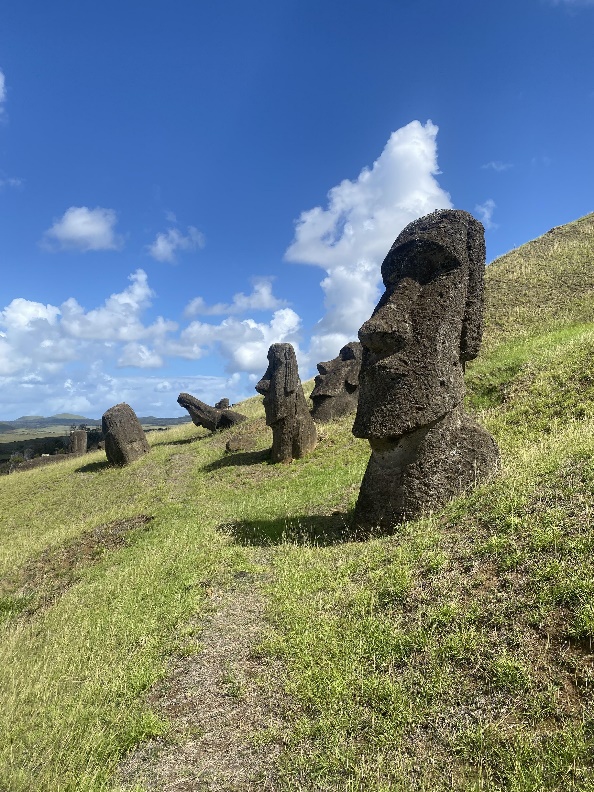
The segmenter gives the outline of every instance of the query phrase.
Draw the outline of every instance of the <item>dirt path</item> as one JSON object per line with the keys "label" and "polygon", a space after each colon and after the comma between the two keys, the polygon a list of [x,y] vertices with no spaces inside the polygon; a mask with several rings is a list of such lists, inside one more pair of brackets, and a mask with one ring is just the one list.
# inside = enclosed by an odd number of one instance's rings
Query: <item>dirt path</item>
{"label": "dirt path", "polygon": [[[156,740],[144,744],[126,758],[120,769],[120,782],[126,785],[142,784],[147,790],[163,792],[247,792],[251,790],[275,790],[274,765],[280,751],[280,738],[263,735],[264,729],[279,734],[282,730],[283,695],[279,681],[279,669],[253,652],[266,629],[262,584],[268,572],[257,573],[239,573],[230,589],[214,589],[211,594],[212,612],[206,616],[199,638],[201,651],[193,656],[176,659],[166,680],[151,693],[149,703],[173,723],[173,732],[166,741]],[[258,557],[257,562],[267,566],[265,557]]]}

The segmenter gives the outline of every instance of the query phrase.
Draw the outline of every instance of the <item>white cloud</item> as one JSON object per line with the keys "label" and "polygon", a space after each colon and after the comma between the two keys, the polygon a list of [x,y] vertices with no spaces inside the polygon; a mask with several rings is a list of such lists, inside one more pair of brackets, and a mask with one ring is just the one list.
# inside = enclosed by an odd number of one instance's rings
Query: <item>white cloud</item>
{"label": "white cloud", "polygon": [[486,163],[481,166],[482,169],[488,169],[493,170],[497,172],[502,172],[512,168],[514,164],[500,161],[491,161]]}
{"label": "white cloud", "polygon": [[185,309],[184,314],[189,317],[199,315],[233,315],[253,310],[262,311],[274,310],[287,305],[287,301],[276,298],[272,293],[272,277],[252,278],[253,289],[251,294],[247,295],[241,292],[234,295],[231,303],[218,303],[212,306],[208,306],[202,297],[197,297],[192,300]]}
{"label": "white cloud", "polygon": [[3,105],[5,102],[7,97],[6,94],[5,80],[5,76],[2,70],[0,68],[0,116],[4,111]]}
{"label": "white cloud", "polygon": [[163,358],[145,345],[134,342],[124,346],[122,354],[118,360],[118,366],[123,367],[130,366],[140,368],[160,368],[163,364]]}
{"label": "white cloud", "polygon": [[346,179],[329,191],[327,208],[318,207],[302,212],[296,223],[294,239],[285,254],[286,260],[316,265],[324,268],[328,275],[321,283],[325,296],[326,314],[317,325],[312,340],[310,354],[311,362],[336,356],[342,344],[357,337],[358,328],[369,317],[379,295],[380,264],[400,231],[411,221],[436,209],[451,207],[450,197],[439,185],[435,177],[439,173],[436,140],[438,129],[430,120],[424,126],[418,121],[414,121],[392,133],[383,151],[371,168],[365,167],[354,181]]}
{"label": "white cloud", "polygon": [[60,219],[55,221],[51,228],[45,232],[42,242],[43,246],[50,250],[65,249],[76,250],[84,252],[95,250],[117,250],[123,246],[123,237],[115,233],[117,218],[115,210],[98,207],[91,209],[85,206],[79,207],[73,206],[68,209]]}
{"label": "white cloud", "polygon": [[0,177],[0,189],[4,187],[15,188],[19,188],[23,186],[23,180],[19,178],[11,177]]}
{"label": "white cloud", "polygon": [[482,204],[476,205],[474,209],[486,229],[492,229],[497,228],[497,225],[492,222],[492,218],[496,205],[492,199],[488,199]]}
{"label": "white cloud", "polygon": [[185,237],[177,228],[170,228],[164,233],[158,233],[156,239],[152,244],[147,246],[147,250],[152,257],[158,261],[162,262],[175,263],[177,250],[191,250],[203,248],[205,244],[205,237],[195,226],[188,226]]}
{"label": "white cloud", "polygon": [[191,359],[200,357],[214,349],[227,363],[227,369],[231,372],[243,372],[262,373],[266,370],[268,348],[273,343],[289,342],[293,344],[299,355],[298,334],[301,323],[299,316],[290,308],[283,308],[275,311],[269,323],[258,323],[252,319],[238,320],[230,316],[217,325],[195,321],[182,331],[180,338],[164,347],[166,352]]}

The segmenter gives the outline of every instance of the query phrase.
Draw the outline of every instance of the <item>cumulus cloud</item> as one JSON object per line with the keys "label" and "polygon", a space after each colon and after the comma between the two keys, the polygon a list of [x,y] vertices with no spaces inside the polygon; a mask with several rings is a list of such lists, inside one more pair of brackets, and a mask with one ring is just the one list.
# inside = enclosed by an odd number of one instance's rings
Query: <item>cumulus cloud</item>
{"label": "cumulus cloud", "polygon": [[482,204],[477,204],[474,209],[475,213],[476,213],[486,229],[491,229],[498,228],[496,224],[492,222],[492,218],[496,205],[492,199],[488,199]]}
{"label": "cumulus cloud", "polygon": [[252,319],[239,320],[233,317],[228,317],[219,324],[213,324],[193,321],[181,333],[179,339],[168,344],[164,349],[170,353],[190,359],[196,359],[214,350],[226,361],[226,367],[229,372],[262,372],[266,369],[267,352],[271,343],[293,343],[299,356],[299,332],[301,324],[300,318],[291,308],[283,308],[275,311],[269,323],[256,321]]}
{"label": "cumulus cloud", "polygon": [[123,245],[123,237],[115,233],[115,226],[117,222],[117,216],[114,210],[98,207],[91,209],[85,206],[79,207],[72,207],[68,208],[60,219],[54,221],[53,225],[43,234],[42,245],[48,250],[75,250],[84,252],[98,250],[119,250]]}
{"label": "cumulus cloud", "polygon": [[[176,252],[179,250],[192,250],[204,248],[205,242],[205,237],[195,226],[188,226],[186,236],[178,228],[172,227],[163,233],[158,233],[155,240],[152,244],[147,246],[148,253],[159,262],[175,263],[176,259]],[[169,217],[175,217],[175,216],[169,213]]]}
{"label": "cumulus cloud", "polygon": [[163,364],[163,358],[154,351],[145,345],[134,342],[124,346],[122,353],[118,361],[118,367],[130,366],[140,368],[160,368]]}
{"label": "cumulus cloud", "polygon": [[324,292],[326,313],[317,325],[312,339],[311,360],[334,357],[341,345],[355,338],[358,328],[369,316],[379,295],[380,264],[399,232],[411,221],[436,209],[451,207],[450,197],[439,185],[435,177],[439,174],[436,140],[438,129],[430,120],[424,126],[418,121],[414,121],[392,133],[381,154],[371,167],[364,167],[355,181],[346,179],[329,191],[327,208],[318,207],[302,212],[296,223],[294,239],[285,254],[285,260],[316,265],[324,268],[328,274],[321,284]]}
{"label": "cumulus cloud", "polygon": [[507,170],[513,167],[514,164],[500,161],[491,161],[486,163],[481,166],[482,169],[488,169],[493,170],[496,172],[502,172]]}
{"label": "cumulus cloud", "polygon": [[252,278],[253,291],[249,295],[239,292],[234,295],[231,303],[218,303],[209,307],[202,297],[196,297],[188,304],[184,312],[189,317],[200,315],[234,315],[254,310],[259,311],[275,310],[287,305],[287,301],[275,297],[272,292],[272,277]]}

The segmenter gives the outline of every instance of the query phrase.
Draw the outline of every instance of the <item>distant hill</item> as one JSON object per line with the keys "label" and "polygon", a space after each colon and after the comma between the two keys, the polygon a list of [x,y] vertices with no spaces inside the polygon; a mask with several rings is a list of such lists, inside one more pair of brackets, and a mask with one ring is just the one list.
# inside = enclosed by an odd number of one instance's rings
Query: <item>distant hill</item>
{"label": "distant hill", "polygon": [[[12,421],[0,421],[0,435],[14,432],[18,430],[26,429],[27,431],[55,429],[58,434],[67,433],[73,423],[86,425],[90,427],[101,427],[101,419],[93,419],[82,416],[66,413],[48,417],[38,416],[24,416]],[[139,417],[140,422],[144,427],[162,426],[172,426],[189,422],[189,416],[170,418],[158,418],[153,416]]]}

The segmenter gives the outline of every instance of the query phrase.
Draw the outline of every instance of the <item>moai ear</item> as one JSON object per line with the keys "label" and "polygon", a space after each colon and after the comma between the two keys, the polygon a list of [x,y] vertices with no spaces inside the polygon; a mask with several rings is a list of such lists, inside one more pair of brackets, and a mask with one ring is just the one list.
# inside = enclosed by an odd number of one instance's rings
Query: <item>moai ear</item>
{"label": "moai ear", "polygon": [[293,393],[296,389],[298,375],[296,357],[293,349],[291,348],[285,352],[285,393],[288,394]]}

